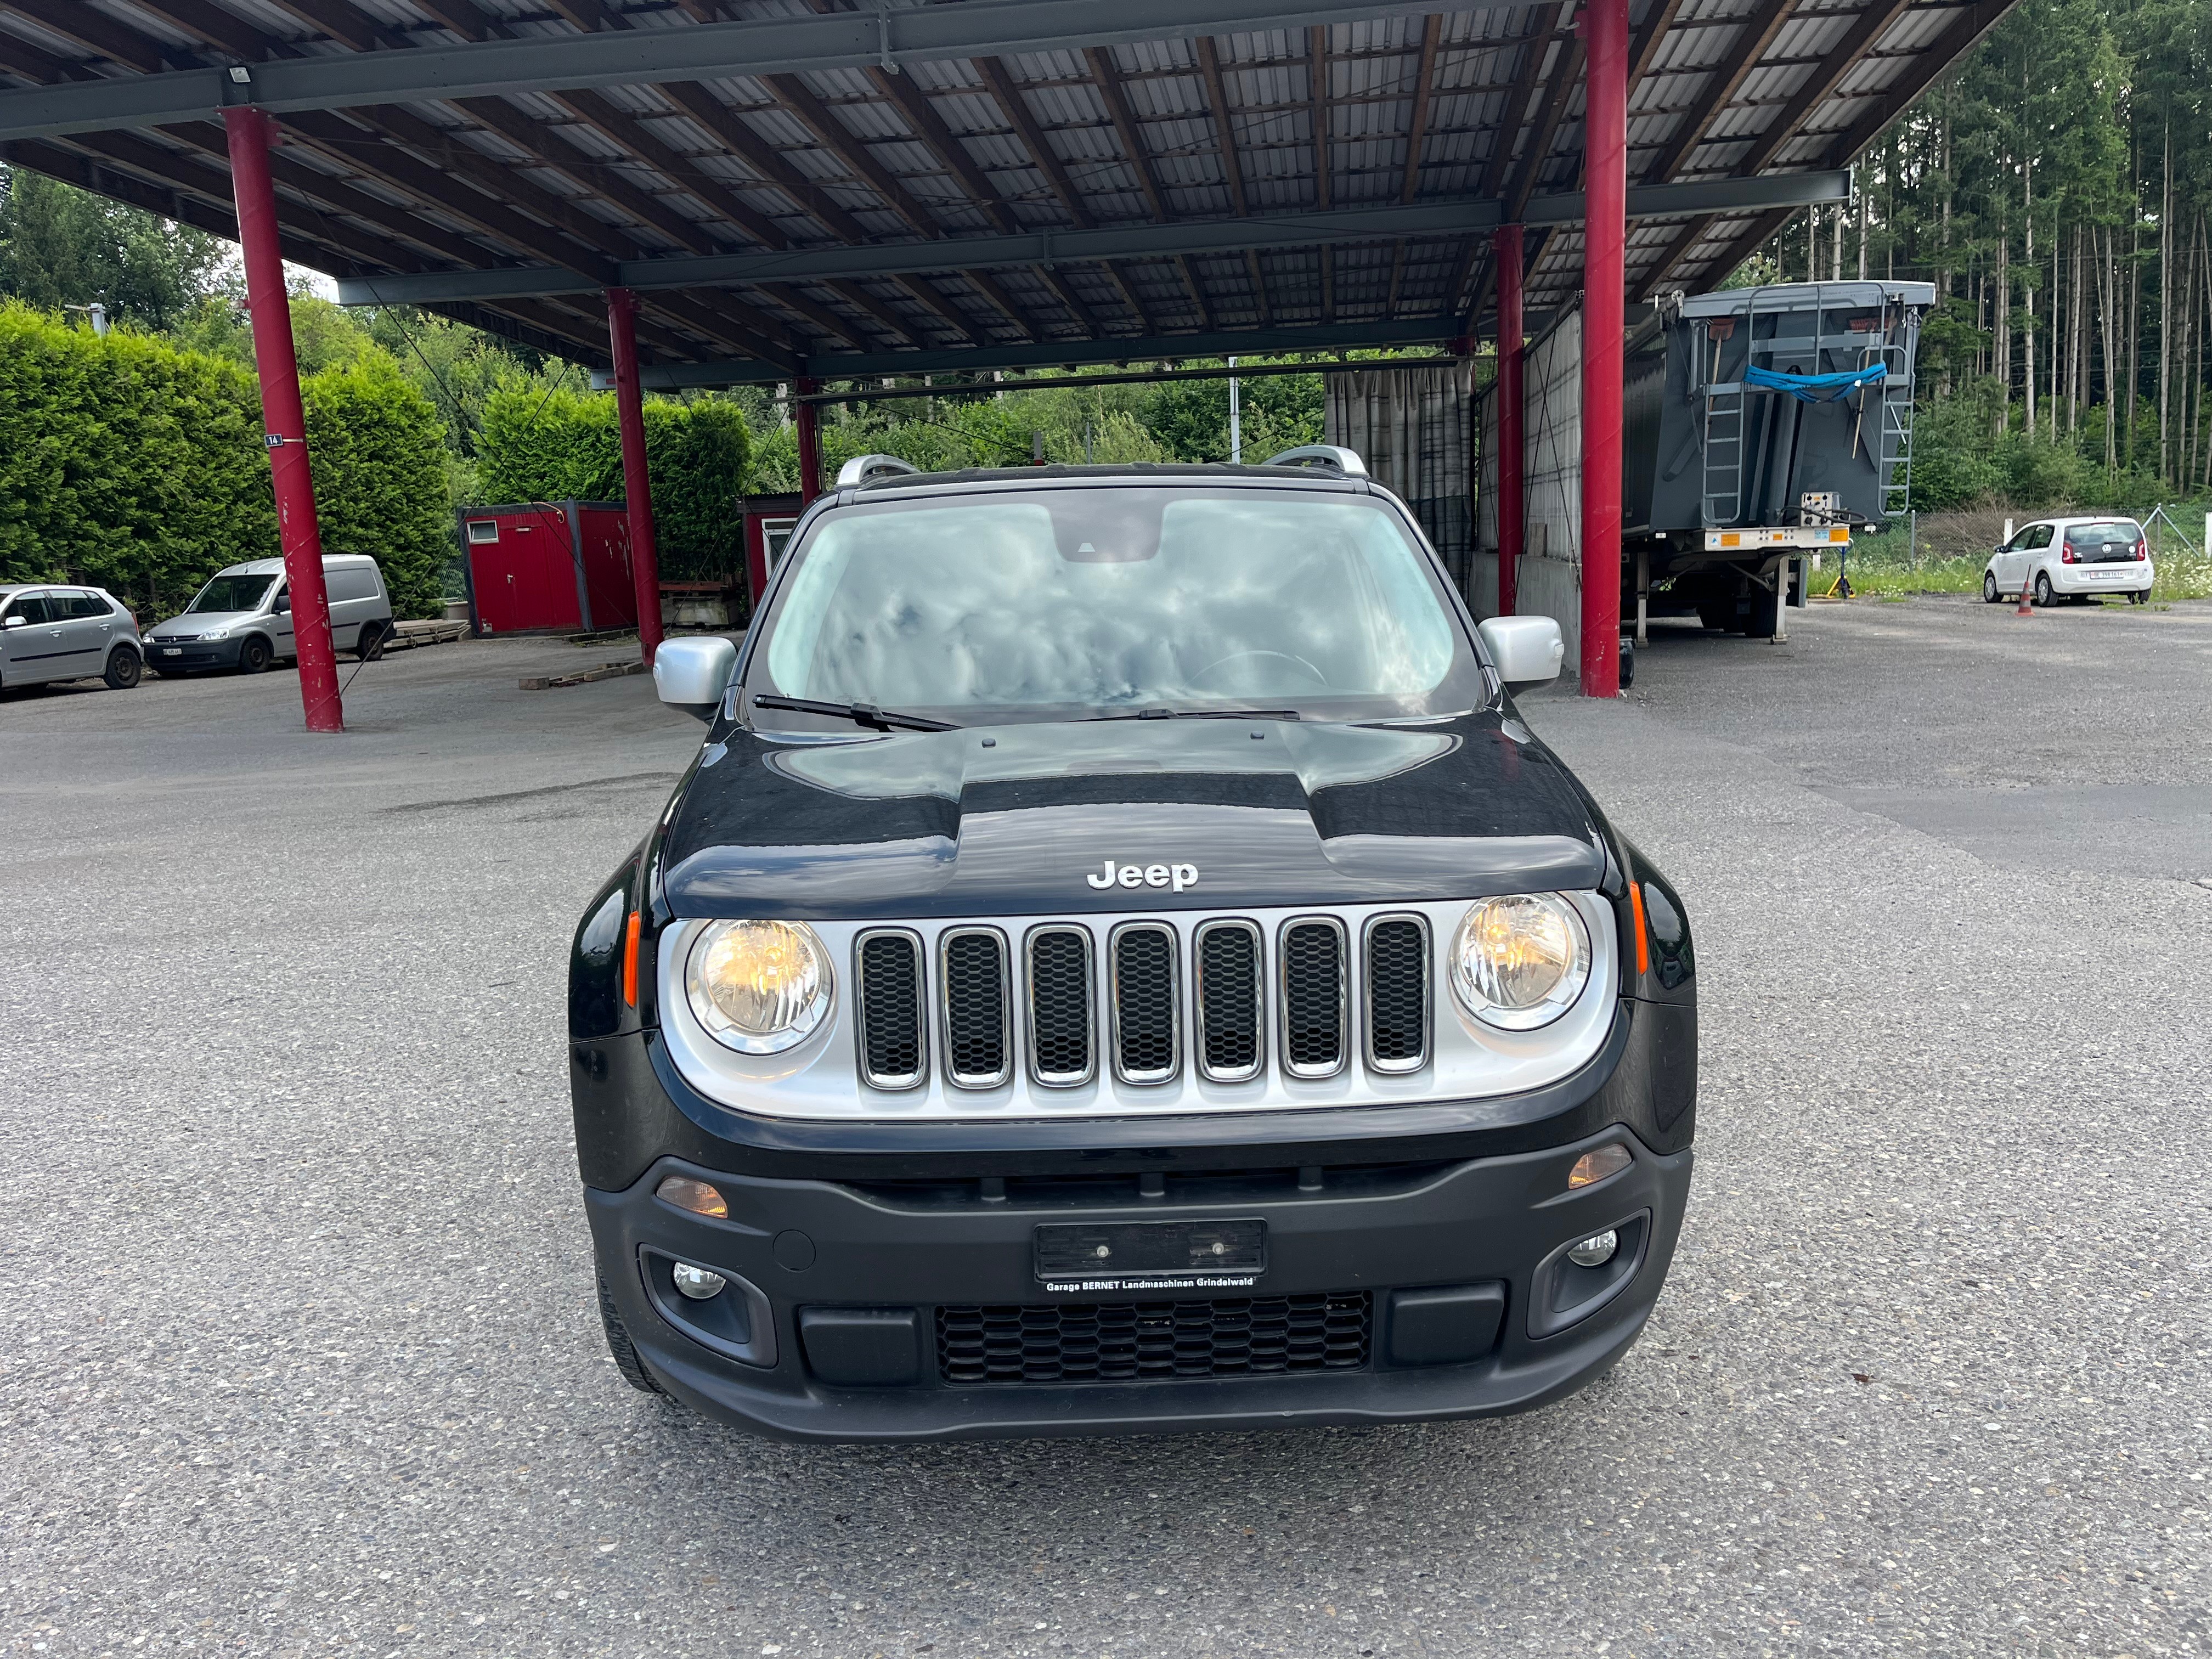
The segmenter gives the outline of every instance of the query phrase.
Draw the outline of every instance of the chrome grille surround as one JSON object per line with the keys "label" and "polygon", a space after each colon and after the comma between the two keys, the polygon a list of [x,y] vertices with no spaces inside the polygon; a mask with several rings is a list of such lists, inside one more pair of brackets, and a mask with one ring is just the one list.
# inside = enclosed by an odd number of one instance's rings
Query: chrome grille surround
{"label": "chrome grille surround", "polygon": [[[1108,981],[1113,1012],[1114,1073],[1121,1083],[1145,1085],[1164,1084],[1180,1072],[1182,1042],[1181,946],[1176,928],[1165,921],[1139,921],[1118,923],[1109,934]],[[1163,975],[1148,959],[1156,957],[1166,970]],[[1146,1064],[1164,1052],[1165,1063]]]}
{"label": "chrome grille surround", "polygon": [[[1046,923],[1030,928],[1024,939],[1023,956],[1027,1039],[1024,1044],[1031,1080],[1044,1089],[1076,1088],[1094,1080],[1097,1066],[1097,1032],[1095,952],[1090,930],[1073,923]],[[1065,1003],[1072,998],[1080,1002],[1079,1035],[1084,1064],[1075,1068],[1048,1063],[1066,1059],[1065,1047],[1072,1036]],[[1052,982],[1067,973],[1068,963],[1048,960],[1041,969],[1040,960],[1048,951],[1059,957],[1070,939],[1079,943],[1080,955],[1074,964],[1081,984],[1074,988]]]}
{"label": "chrome grille surround", "polygon": [[[1261,1075],[1267,1058],[1266,996],[1267,975],[1264,931],[1255,923],[1243,918],[1208,920],[1193,930],[1194,1005],[1198,1031],[1194,1053],[1201,1076],[1216,1084],[1245,1083]],[[1245,969],[1231,970],[1227,963],[1207,966],[1213,940],[1241,937],[1249,941],[1249,1012],[1243,1006],[1246,987],[1235,981]],[[1217,1003],[1217,998],[1236,998],[1240,1024],[1249,1018],[1250,1059],[1248,1064],[1226,1063],[1215,1059],[1216,1046],[1233,1049],[1245,1041],[1242,1030],[1231,1027],[1226,1006]]]}
{"label": "chrome grille surround", "polygon": [[[927,956],[921,936],[909,927],[867,928],[855,937],[853,951],[854,1011],[858,1027],[856,1051],[862,1079],[872,1089],[898,1092],[920,1086],[927,1079],[929,1061]],[[884,974],[894,965],[882,961],[884,945],[900,945],[910,951],[911,1010],[901,1015],[895,1004],[902,998],[897,988],[885,989]],[[873,1064],[879,1052],[908,1038],[908,1022],[915,1057],[912,1066],[902,1070],[878,1072]]]}
{"label": "chrome grille surround", "polygon": [[[1427,919],[1417,912],[1396,911],[1369,916],[1362,928],[1361,965],[1363,1053],[1366,1064],[1376,1072],[1415,1073],[1426,1065],[1432,1048],[1436,987],[1434,945]],[[1394,1032],[1407,1022],[1394,1012],[1378,1015],[1378,999],[1403,994],[1377,970],[1378,933],[1407,926],[1419,931],[1418,1042],[1413,1055],[1386,1055],[1380,1052],[1386,1027]]]}
{"label": "chrome grille surround", "polygon": [[[1296,1077],[1284,1066],[1279,1008],[1265,1007],[1265,1054],[1256,1075],[1240,1082],[1209,1075],[1204,1058],[1197,949],[1200,933],[1221,921],[1247,921],[1260,932],[1262,995],[1279,1000],[1277,951],[1284,924],[1315,915],[1311,907],[1159,909],[1130,913],[807,920],[839,965],[855,964],[827,1018],[798,1046],[774,1055],[747,1055],[719,1045],[698,1024],[682,993],[684,963],[707,919],[682,920],[661,930],[656,947],[659,1035],[678,1077],[701,1097],[696,1106],[772,1120],[883,1123],[1182,1116],[1468,1102],[1521,1093],[1561,1080],[1601,1054],[1616,1016],[1620,981],[1620,926],[1609,902],[1592,891],[1566,892],[1592,950],[1588,982],[1573,1006],[1540,1030],[1516,1032],[1486,1025],[1458,1006],[1448,979],[1449,944],[1474,898],[1331,905],[1326,913],[1342,923],[1347,945],[1346,1064],[1327,1078]],[[1108,938],[1124,921],[1170,928],[1175,935],[1180,1067],[1163,1083],[1126,1083],[1098,1053],[1113,1042]],[[925,1012],[931,1052],[919,1082],[899,1091],[872,1087],[863,1079],[862,978],[856,950],[863,934],[902,931],[920,938],[931,1006]],[[1036,1075],[1029,942],[1034,931],[1079,928],[1088,939],[1092,1018],[1091,1078],[1073,1085],[1042,1082]],[[1370,1064],[1369,923],[1417,916],[1426,923],[1429,1029],[1424,1064],[1402,1073]],[[979,1085],[968,1071],[956,1083],[946,1059],[942,948],[949,935],[978,932],[1006,941],[1000,1021],[991,1029],[1007,1073],[996,1085]]]}
{"label": "chrome grille surround", "polygon": [[[949,927],[939,935],[937,955],[938,987],[946,1076],[955,1088],[970,1091],[991,1090],[1005,1085],[1013,1073],[1012,1000],[1008,947],[1005,933],[994,926]],[[998,1063],[986,1069],[964,1063],[989,1055]],[[988,941],[995,956],[988,959],[975,945]],[[967,982],[984,975],[981,984]]]}
{"label": "chrome grille surround", "polygon": [[1277,991],[1283,1068],[1293,1078],[1310,1080],[1330,1078],[1345,1069],[1350,1049],[1349,965],[1345,925],[1334,915],[1301,915],[1285,921],[1279,928]]}

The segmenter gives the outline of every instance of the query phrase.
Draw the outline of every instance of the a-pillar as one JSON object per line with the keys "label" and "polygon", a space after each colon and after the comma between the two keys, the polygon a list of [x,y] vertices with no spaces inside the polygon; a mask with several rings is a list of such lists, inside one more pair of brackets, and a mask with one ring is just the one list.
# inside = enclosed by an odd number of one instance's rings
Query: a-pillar
{"label": "a-pillar", "polygon": [[275,123],[257,108],[227,108],[224,114],[255,354],[306,724],[310,732],[339,732],[344,730],[315,502],[268,152],[276,137]]}
{"label": "a-pillar", "polygon": [[1582,581],[1579,674],[1583,696],[1610,698],[1619,695],[1620,594],[1622,580],[1622,483],[1628,25],[1628,0],[1589,0],[1583,14],[1586,47],[1585,237],[1583,362]]}
{"label": "a-pillar", "polygon": [[1525,540],[1524,307],[1524,255],[1522,226],[1510,224],[1499,227],[1493,235],[1498,306],[1498,465],[1497,469],[1498,608],[1501,616],[1517,615],[1517,574]]}
{"label": "a-pillar", "polygon": [[659,584],[635,335],[636,297],[629,289],[610,288],[606,296],[623,472],[627,523],[642,660],[649,668],[662,639]]}
{"label": "a-pillar", "polygon": [[820,391],[819,381],[803,378],[795,382],[794,418],[803,502],[810,502],[822,494],[821,463],[817,404],[806,400]]}

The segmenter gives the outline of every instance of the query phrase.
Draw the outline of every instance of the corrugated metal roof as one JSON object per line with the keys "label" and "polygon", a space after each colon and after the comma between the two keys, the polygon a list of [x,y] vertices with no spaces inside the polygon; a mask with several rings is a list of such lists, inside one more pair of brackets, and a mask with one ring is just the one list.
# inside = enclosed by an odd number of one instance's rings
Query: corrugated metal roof
{"label": "corrugated metal roof", "polygon": [[[686,253],[740,252],[1231,218],[1370,204],[1480,203],[1580,188],[1582,88],[1559,0],[1443,13],[1425,67],[1423,15],[1129,43],[878,68],[869,66],[325,112],[294,118],[277,186],[292,257],[339,275],[376,276]],[[1400,240],[981,271],[644,293],[646,345],[662,362],[1015,341],[1130,340],[1222,328],[1435,321],[1439,339],[1476,331],[1492,289],[1488,237],[1425,234]],[[1838,167],[2000,15],[2003,0],[1633,0],[1630,148],[1632,184]],[[0,0],[0,85],[362,50],[573,35],[588,27],[665,30],[848,9],[852,0],[82,0],[80,27],[68,9]],[[214,225],[228,215],[220,128],[88,135],[10,145],[9,159]],[[1714,283],[1787,212],[1638,221],[1628,242],[1631,294]],[[605,351],[595,303],[570,297],[449,307],[559,352],[598,361]],[[1532,231],[1531,307],[1554,306],[1581,287],[1579,227]]]}

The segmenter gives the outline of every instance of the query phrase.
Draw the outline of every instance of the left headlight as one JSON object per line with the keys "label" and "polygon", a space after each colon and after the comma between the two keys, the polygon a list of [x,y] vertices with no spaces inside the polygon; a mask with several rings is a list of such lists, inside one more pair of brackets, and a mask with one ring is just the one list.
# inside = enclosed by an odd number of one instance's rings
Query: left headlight
{"label": "left headlight", "polygon": [[228,628],[218,628],[204,633],[198,637],[207,641],[221,641],[228,638],[231,630]]}
{"label": "left headlight", "polygon": [[1500,896],[1471,906],[1453,938],[1449,973],[1456,999],[1475,1018],[1510,1031],[1534,1030],[1558,1018],[1576,1002],[1589,976],[1591,951],[1587,929],[1574,905],[1556,894]]}
{"label": "left headlight", "polygon": [[720,1043],[744,1054],[763,1054],[782,1052],[800,1043],[819,1026],[833,1006],[834,985],[828,952],[814,931],[804,924],[770,921],[726,921],[710,923],[691,945],[685,969],[687,1001],[702,1027]]}

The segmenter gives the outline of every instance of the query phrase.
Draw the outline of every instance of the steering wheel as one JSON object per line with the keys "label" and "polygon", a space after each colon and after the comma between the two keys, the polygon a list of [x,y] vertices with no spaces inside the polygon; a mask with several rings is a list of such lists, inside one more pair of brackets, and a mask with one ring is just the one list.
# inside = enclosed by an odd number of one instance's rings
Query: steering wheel
{"label": "steering wheel", "polygon": [[1247,659],[1262,658],[1277,659],[1294,665],[1317,684],[1325,688],[1328,684],[1327,677],[1310,661],[1288,653],[1272,650],[1258,649],[1235,653],[1218,659],[1194,675],[1194,681],[1203,682],[1218,670],[1231,663]]}

